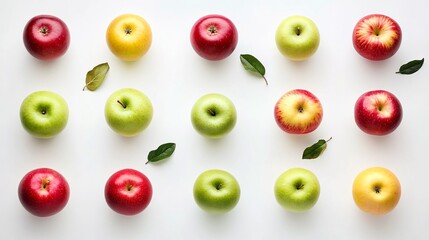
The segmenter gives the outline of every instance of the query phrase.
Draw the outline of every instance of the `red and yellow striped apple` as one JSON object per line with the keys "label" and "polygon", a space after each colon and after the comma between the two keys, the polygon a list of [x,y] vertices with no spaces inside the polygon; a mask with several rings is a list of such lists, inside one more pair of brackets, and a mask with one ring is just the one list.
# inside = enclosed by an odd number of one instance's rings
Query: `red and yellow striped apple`
{"label": "red and yellow striped apple", "polygon": [[323,109],[321,103],[317,97],[309,91],[302,89],[295,89],[285,93],[277,102],[274,109],[274,114],[276,122],[281,129],[288,133],[295,134],[305,134],[314,131],[321,123],[323,116]]}
{"label": "red and yellow striped apple", "polygon": [[397,22],[388,16],[380,14],[370,14],[360,19],[354,27],[352,38],[353,45],[356,51],[363,57],[370,60],[378,61],[387,59],[394,55],[398,50],[401,44],[402,34],[401,28]]}

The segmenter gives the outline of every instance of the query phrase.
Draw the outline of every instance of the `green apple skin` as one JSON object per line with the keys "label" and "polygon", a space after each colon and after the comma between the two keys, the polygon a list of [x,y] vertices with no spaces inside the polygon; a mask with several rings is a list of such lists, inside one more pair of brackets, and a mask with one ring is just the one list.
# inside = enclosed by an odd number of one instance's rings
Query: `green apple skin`
{"label": "green apple skin", "polygon": [[47,139],[48,138],[52,138],[58,135],[66,126],[68,121],[69,111],[68,106],[64,98],[58,94],[50,91],[36,91],[27,96],[23,101],[20,107],[20,118],[23,128],[31,135],[37,138]]}
{"label": "green apple skin", "polygon": [[309,18],[305,16],[290,16],[281,21],[276,31],[275,38],[278,49],[282,54],[291,60],[296,61],[302,61],[306,60],[312,56],[317,50],[320,42],[320,36],[319,31],[315,23]]}
{"label": "green apple skin", "polygon": [[105,104],[105,119],[111,129],[120,135],[126,137],[130,137],[135,136],[147,128],[151,121],[153,116],[153,107],[151,101],[145,94],[138,90],[133,88],[123,88],[112,93],[107,100]]}
{"label": "green apple skin", "polygon": [[193,191],[193,195],[196,202],[199,207],[205,211],[209,213],[216,214],[222,214],[226,213],[230,211],[238,204],[240,197],[241,190],[239,184],[233,175],[223,170],[216,169],[212,169],[204,172],[199,175],[196,180],[194,184]]}
{"label": "green apple skin", "polygon": [[227,97],[221,94],[215,93],[211,93],[203,96],[198,99],[195,103],[192,109],[191,114],[191,120],[194,128],[197,132],[206,137],[211,138],[221,138],[231,132],[235,125],[237,120],[237,114],[236,109],[232,101]]}
{"label": "green apple skin", "polygon": [[308,170],[303,168],[290,168],[279,176],[275,183],[274,191],[277,202],[285,209],[292,212],[304,212],[309,210],[317,203],[320,193],[320,185],[318,179],[315,174]]}

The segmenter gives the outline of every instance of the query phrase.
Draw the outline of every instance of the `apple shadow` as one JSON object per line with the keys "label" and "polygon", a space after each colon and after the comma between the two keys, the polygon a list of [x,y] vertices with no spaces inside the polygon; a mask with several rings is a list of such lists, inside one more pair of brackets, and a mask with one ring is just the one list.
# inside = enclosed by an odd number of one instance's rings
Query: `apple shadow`
{"label": "apple shadow", "polygon": [[192,62],[192,66],[196,69],[202,69],[198,71],[204,71],[206,75],[213,76],[219,76],[219,72],[221,72],[223,68],[224,69],[233,66],[231,57],[217,61],[212,61],[204,59],[196,55]]}
{"label": "apple shadow", "polygon": [[284,211],[283,212],[278,220],[283,222],[282,223],[281,225],[287,226],[288,231],[292,233],[292,235],[299,235],[303,233],[304,232],[308,232],[309,230],[308,226],[315,226],[320,224],[320,218],[316,216],[319,214],[317,213],[312,209],[306,212],[301,213],[289,212],[282,209],[280,209]]}
{"label": "apple shadow", "polygon": [[62,62],[61,64],[62,59],[66,57],[66,55],[63,56],[53,61],[46,61],[37,59],[31,56],[30,56],[27,58],[26,58],[28,62],[31,62],[31,64],[27,64],[26,66],[34,66],[34,69],[38,69],[36,70],[40,72],[45,72],[50,70],[53,69],[58,68],[58,66],[62,64]]}
{"label": "apple shadow", "polygon": [[[21,236],[32,236],[33,239],[47,239],[51,238],[50,235],[55,236],[59,235],[62,232],[67,232],[71,226],[67,223],[67,217],[63,211],[53,216],[47,217],[38,217],[34,216],[27,212],[23,209],[17,212],[23,212],[19,216],[19,221],[22,225],[22,228],[26,230],[15,234],[16,239],[20,239],[20,234],[24,234]],[[50,229],[49,232],[45,230]]]}
{"label": "apple shadow", "polygon": [[200,145],[198,147],[199,151],[206,156],[224,156],[225,151],[226,152],[230,152],[230,153],[234,151],[234,140],[233,136],[227,135],[227,136],[220,138],[217,139],[209,138],[202,136],[196,136],[200,138],[196,144]]}
{"label": "apple shadow", "polygon": [[[204,234],[197,237],[200,239],[213,239],[213,236],[218,239],[223,239],[227,237],[231,232],[236,231],[240,224],[240,220],[238,215],[234,213],[235,209],[230,212],[221,214],[212,214],[205,212],[200,209],[196,209],[200,212],[195,217],[198,219],[195,221],[196,225],[194,227],[198,229],[204,229],[199,233]],[[222,231],[218,230],[222,229]]]}
{"label": "apple shadow", "polygon": [[[52,138],[43,139],[34,137],[29,135],[24,137],[25,141],[19,143],[19,146],[26,146],[23,148],[27,149],[30,148],[35,150],[38,154],[33,154],[33,156],[41,156],[41,153],[51,153],[57,149],[59,149],[59,148],[55,146],[60,146],[64,144],[65,143],[61,140],[62,136],[56,136]],[[18,151],[22,151],[22,148],[14,148],[14,150]]]}
{"label": "apple shadow", "polygon": [[288,148],[295,149],[300,149],[304,146],[309,146],[313,144],[318,140],[321,138],[319,137],[317,137],[310,133],[308,134],[301,135],[299,134],[285,134],[285,137],[283,137],[287,140],[288,146]]}
{"label": "apple shadow", "polygon": [[107,236],[114,236],[114,239],[118,238],[119,239],[132,239],[136,232],[145,231],[144,226],[151,226],[148,224],[149,220],[145,211],[142,212],[136,215],[130,216],[122,215],[117,213],[113,211],[109,211],[111,212],[104,216],[105,221],[104,222],[106,231],[108,228],[109,234],[108,232]]}
{"label": "apple shadow", "polygon": [[356,146],[358,147],[362,145],[365,146],[369,146],[369,148],[366,152],[371,152],[373,155],[388,151],[388,149],[397,149],[398,144],[402,142],[400,138],[400,136],[395,133],[383,136],[377,136],[371,135],[361,132],[359,132],[355,138],[357,140],[356,142]]}
{"label": "apple shadow", "polygon": [[392,226],[400,226],[403,224],[401,218],[399,218],[399,216],[394,217],[395,213],[394,212],[388,213],[384,215],[373,215],[362,212],[359,212],[360,216],[358,216],[360,221],[359,228],[370,235],[381,239],[385,237],[386,232],[391,231],[392,228],[395,228]]}

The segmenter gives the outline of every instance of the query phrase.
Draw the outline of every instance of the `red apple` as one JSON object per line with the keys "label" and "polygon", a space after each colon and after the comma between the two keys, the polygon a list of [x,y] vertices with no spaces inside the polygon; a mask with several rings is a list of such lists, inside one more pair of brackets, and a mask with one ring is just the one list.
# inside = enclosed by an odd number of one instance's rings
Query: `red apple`
{"label": "red apple", "polygon": [[39,217],[45,217],[53,215],[61,211],[66,205],[68,201],[70,192],[68,183],[64,177],[61,174],[54,170],[49,168],[38,168],[40,169],[35,169],[29,172],[24,176],[19,184],[18,191],[19,200],[25,209],[32,214]]}
{"label": "red apple", "polygon": [[364,17],[358,21],[353,31],[352,40],[355,50],[362,56],[367,59],[376,61],[388,59],[396,53],[400,46],[402,35],[401,29],[398,23],[390,17],[380,14],[372,14]]}
{"label": "red apple", "polygon": [[303,134],[313,132],[320,124],[323,117],[323,111],[321,103],[317,97],[309,91],[301,89],[296,89],[285,93],[277,102],[275,105],[274,113],[275,119],[279,127],[287,133],[296,134]]}
{"label": "red apple", "polygon": [[192,46],[198,55],[208,60],[221,60],[229,56],[235,50],[238,40],[238,33],[235,26],[231,20],[221,15],[211,14],[213,15],[207,15],[199,19],[192,27],[190,37]]}
{"label": "red apple", "polygon": [[369,134],[376,135],[385,135],[392,132],[400,125],[402,118],[402,107],[400,102],[394,94],[384,90],[372,90],[374,91],[369,91],[361,95],[356,102],[354,109],[354,115],[357,126],[363,131]]}
{"label": "red apple", "polygon": [[70,34],[67,26],[62,20],[57,17],[49,15],[38,15],[29,20],[24,28],[23,37],[24,44],[29,53],[36,58],[42,60],[52,60],[64,55],[68,48],[70,43]]}
{"label": "red apple", "polygon": [[106,183],[105,188],[105,198],[108,205],[112,210],[120,214],[127,215],[135,215],[143,211],[150,203],[152,196],[152,185],[148,178],[142,173],[133,169],[123,169],[113,174]]}

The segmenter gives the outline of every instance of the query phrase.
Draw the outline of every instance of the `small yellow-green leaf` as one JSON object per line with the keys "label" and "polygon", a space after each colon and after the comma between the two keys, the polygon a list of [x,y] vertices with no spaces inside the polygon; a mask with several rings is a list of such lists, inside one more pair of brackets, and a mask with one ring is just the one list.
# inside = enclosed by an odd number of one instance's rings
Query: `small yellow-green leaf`
{"label": "small yellow-green leaf", "polygon": [[424,62],[424,58],[420,59],[422,60],[413,60],[407,63],[402,65],[397,73],[400,74],[408,74],[406,75],[412,74],[416,72],[422,67]]}
{"label": "small yellow-green leaf", "polygon": [[326,150],[327,146],[327,142],[329,142],[332,138],[332,137],[327,140],[322,139],[310,146],[305,149],[302,156],[302,159],[314,159],[318,157]]}
{"label": "small yellow-green leaf", "polygon": [[268,85],[267,79],[265,77],[265,68],[261,62],[255,57],[249,54],[241,54],[240,56],[240,60],[245,70],[255,73],[260,76],[265,80],[266,85]]}
{"label": "small yellow-green leaf", "polygon": [[97,89],[103,82],[106,76],[106,75],[110,68],[108,64],[109,63],[103,63],[96,66],[91,70],[87,72],[86,77],[86,84],[83,89],[83,91],[86,87],[87,89],[93,91]]}
{"label": "small yellow-green leaf", "polygon": [[146,164],[150,162],[156,162],[164,159],[169,157],[174,153],[176,145],[175,143],[166,143],[161,145],[155,150],[150,151],[148,155]]}

